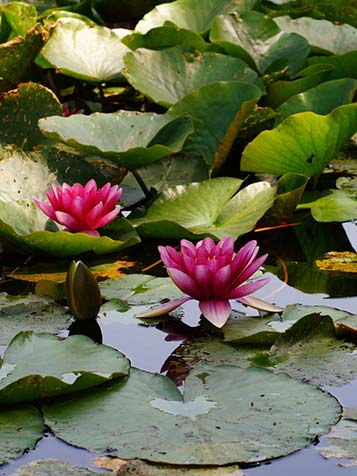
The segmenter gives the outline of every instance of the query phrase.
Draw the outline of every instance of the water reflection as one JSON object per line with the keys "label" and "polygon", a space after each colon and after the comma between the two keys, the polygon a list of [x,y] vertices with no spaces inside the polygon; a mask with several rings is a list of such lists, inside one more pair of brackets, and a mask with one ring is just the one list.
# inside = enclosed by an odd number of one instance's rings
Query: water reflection
{"label": "water reflection", "polygon": [[75,319],[71,324],[68,329],[68,336],[75,335],[84,335],[90,338],[95,342],[102,345],[103,339],[102,332],[100,327],[97,321],[92,319],[90,320],[81,320]]}

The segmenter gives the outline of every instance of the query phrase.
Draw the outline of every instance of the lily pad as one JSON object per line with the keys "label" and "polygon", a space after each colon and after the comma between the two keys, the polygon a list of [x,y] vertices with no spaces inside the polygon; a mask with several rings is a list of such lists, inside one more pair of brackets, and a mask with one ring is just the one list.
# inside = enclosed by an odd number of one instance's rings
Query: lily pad
{"label": "lily pad", "polygon": [[294,173],[312,176],[320,174],[329,161],[344,144],[357,131],[357,104],[348,104],[337,108],[327,115],[320,115],[310,112],[305,112],[293,115],[284,120],[278,127],[270,131],[262,131],[245,149],[242,156],[241,169],[247,171],[280,175],[286,173]]}
{"label": "lily pad", "polygon": [[114,113],[94,113],[89,116],[75,115],[66,118],[55,116],[39,120],[39,127],[46,136],[53,138],[85,152],[106,158],[118,165],[123,165],[130,169],[134,169],[163,158],[173,153],[180,151],[186,139],[193,131],[192,120],[187,116],[174,117],[168,114],[142,113],[122,110]]}
{"label": "lily pad", "polygon": [[278,107],[277,112],[279,112],[275,125],[279,123],[288,116],[301,112],[310,111],[321,115],[330,113],[332,110],[341,105],[352,103],[357,89],[357,80],[349,78],[344,78],[332,81],[328,81],[321,84],[304,92],[291,97],[285,102]]}
{"label": "lily pad", "polygon": [[31,160],[28,156],[18,151],[0,161],[1,178],[0,183],[0,235],[5,244],[23,253],[32,253],[52,255],[58,257],[69,257],[79,255],[91,251],[97,254],[105,254],[114,252],[137,243],[141,241],[133,228],[127,220],[121,219],[106,226],[106,232],[109,236],[94,237],[81,233],[58,232],[44,231],[47,218],[35,205],[32,201],[32,197],[45,198],[44,193],[56,179],[55,175],[49,172],[48,168],[43,162]]}
{"label": "lily pad", "polygon": [[71,319],[66,307],[53,302],[54,301],[43,296],[39,297],[34,295],[14,297],[1,292],[0,297],[1,306],[0,317],[1,332],[0,345],[8,345],[15,335],[24,330],[39,332],[49,332],[56,334],[69,326]]}
{"label": "lily pad", "polygon": [[13,476],[64,476],[62,475],[71,476],[107,476],[111,474],[107,472],[104,473],[90,470],[87,468],[72,464],[59,460],[49,459],[44,460],[33,461],[29,463],[18,468],[13,474]]}
{"label": "lily pad", "polygon": [[50,334],[25,331],[18,334],[10,343],[4,355],[2,365],[0,369],[0,403],[9,404],[37,400],[75,392],[96,386],[114,379],[122,379],[128,375],[130,364],[128,359],[120,352],[110,347],[97,344],[87,337],[82,335],[74,335],[62,340]]}
{"label": "lily pad", "polygon": [[274,368],[274,372],[284,372],[293,377],[319,385],[342,385],[354,379],[357,371],[357,355],[354,351],[354,345],[337,339],[335,326],[331,317],[317,314],[311,314],[302,318],[283,334],[278,339],[270,351],[268,360]]}
{"label": "lily pad", "polygon": [[38,120],[44,117],[62,114],[62,106],[52,91],[45,87],[39,84],[28,82],[19,85],[18,89],[4,93],[0,98],[0,141],[3,145],[8,144],[14,144],[25,149],[32,149],[34,146],[48,141],[41,133],[38,127]]}
{"label": "lily pad", "polygon": [[357,431],[357,416],[355,408],[343,408],[343,417],[340,421],[331,431],[326,437],[326,442],[318,448],[319,453],[325,458],[329,459],[332,458],[336,458],[344,461],[338,462],[339,466],[345,467],[352,467],[357,465],[357,453],[356,449]]}
{"label": "lily pad", "polygon": [[129,304],[134,305],[158,303],[163,299],[175,299],[182,296],[182,292],[176,287],[170,278],[160,278],[143,274],[132,274],[104,281],[99,283],[100,290],[103,298],[108,300],[113,299],[120,299],[125,301]]}
{"label": "lily pad", "polygon": [[108,81],[122,78],[123,60],[124,54],[129,50],[121,41],[119,36],[114,32],[108,28],[99,26],[89,26],[84,22],[75,18],[69,19],[68,17],[65,21],[59,20],[56,27],[49,40],[44,47],[41,52],[46,61],[63,73],[70,76],[84,80],[94,82]]}
{"label": "lily pad", "polygon": [[356,219],[357,215],[357,200],[344,190],[331,190],[320,197],[309,199],[309,194],[306,194],[303,198],[302,202],[298,205],[298,209],[310,209],[312,217],[319,222],[343,222]]}
{"label": "lily pad", "polygon": [[223,163],[244,121],[253,109],[263,92],[254,84],[238,81],[222,81],[209,84],[188,94],[168,110],[174,116],[188,114],[194,118],[195,131],[187,140],[183,150],[204,159],[208,166],[216,171]]}
{"label": "lily pad", "polygon": [[231,55],[239,57],[263,73],[280,70],[287,66],[289,76],[292,76],[302,68],[310,50],[308,43],[303,37],[294,33],[284,33],[275,22],[272,18],[255,11],[246,11],[236,15],[222,15],[217,17],[212,26],[210,33],[210,40],[219,44]]}
{"label": "lily pad", "polygon": [[26,405],[21,407],[0,411],[0,424],[1,428],[0,441],[0,466],[9,462],[19,457],[28,450],[34,448],[38,440],[43,436],[44,430],[44,426],[42,417],[39,411],[33,405]]}
{"label": "lily pad", "polygon": [[39,24],[36,24],[32,29],[28,30],[24,36],[17,36],[7,42],[0,45],[0,68],[1,72],[0,85],[0,91],[5,91],[13,88],[20,82],[47,40],[49,35],[48,30]]}
{"label": "lily pad", "polygon": [[357,79],[357,51],[351,51],[344,54],[327,56],[313,56],[307,60],[307,63],[312,66],[317,66],[328,65],[333,67],[333,70],[331,71],[329,79],[331,80],[345,77]]}
{"label": "lily pad", "polygon": [[294,32],[306,38],[311,46],[317,47],[322,50],[331,52],[337,54],[342,54],[357,49],[357,31],[353,26],[345,24],[335,24],[326,20],[317,20],[313,18],[305,17],[294,19],[287,16],[274,18],[275,21],[284,32]]}
{"label": "lily pad", "polygon": [[125,54],[125,76],[133,87],[156,102],[167,107],[173,105],[189,93],[207,84],[219,81],[239,80],[254,83],[258,75],[242,61],[236,58],[212,52],[202,52],[183,46],[175,46],[158,51],[152,51],[145,49],[141,49]]}
{"label": "lily pad", "polygon": [[13,1],[0,7],[0,12],[6,20],[7,23],[15,35],[24,35],[29,30],[34,27],[37,21],[37,13],[36,8],[32,5],[27,4],[23,2]]}
{"label": "lily pad", "polygon": [[129,379],[123,383],[115,384],[109,389],[98,389],[86,395],[43,406],[46,423],[58,437],[69,443],[101,453],[105,452],[125,458],[141,458],[146,460],[173,464],[204,465],[221,465],[236,462],[256,462],[290,453],[304,447],[317,436],[326,432],[339,418],[340,406],[332,396],[323,392],[316,387],[294,380],[283,374],[275,375],[267,370],[256,368],[240,369],[233,366],[201,367],[186,379],[184,396],[167,377],[132,369]]}
{"label": "lily pad", "polygon": [[166,22],[173,22],[176,26],[200,33],[206,32],[210,27],[216,16],[220,14],[235,12],[240,12],[253,7],[257,0],[242,0],[238,2],[234,0],[177,0],[176,1],[159,5],[150,12],[146,14],[142,20],[137,24],[135,29],[141,33],[145,33],[155,27],[162,26]]}
{"label": "lily pad", "polygon": [[237,237],[252,230],[257,222],[272,205],[275,197],[275,188],[270,186],[267,182],[261,182],[250,185],[237,192],[243,182],[239,179],[222,177],[165,190],[149,208],[145,216],[141,218],[131,219],[131,223],[138,228],[139,235],[163,238],[193,238],[198,239],[208,235],[218,239],[228,236]]}
{"label": "lily pad", "polygon": [[331,251],[324,256],[322,260],[316,260],[315,263],[318,268],[323,271],[343,273],[357,273],[357,253],[353,252],[335,252]]}

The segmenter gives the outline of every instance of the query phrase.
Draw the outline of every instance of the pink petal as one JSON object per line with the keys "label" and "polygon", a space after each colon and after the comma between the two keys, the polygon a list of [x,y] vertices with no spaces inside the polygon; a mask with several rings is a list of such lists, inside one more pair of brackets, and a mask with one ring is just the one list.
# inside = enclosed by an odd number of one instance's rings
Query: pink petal
{"label": "pink petal", "polygon": [[155,306],[142,313],[136,314],[135,317],[144,318],[149,318],[163,315],[167,314],[186,302],[192,299],[191,297],[185,297],[167,302],[157,306]]}
{"label": "pink petal", "polygon": [[207,266],[205,265],[196,265],[194,269],[194,275],[193,275],[195,283],[196,283],[200,290],[200,295],[201,299],[206,299],[214,297],[213,295],[214,291],[212,284],[213,284],[212,279],[212,275]]}
{"label": "pink petal", "polygon": [[82,197],[78,196],[72,200],[71,206],[70,210],[71,214],[77,217],[82,220],[84,219],[85,214],[86,210],[85,201]]}
{"label": "pink petal", "polygon": [[65,226],[70,230],[72,231],[76,231],[81,228],[81,222],[69,214],[65,212],[60,211],[56,211],[55,216],[56,214],[56,216],[55,220],[59,223]]}
{"label": "pink petal", "polygon": [[103,211],[103,206],[101,202],[95,206],[87,213],[85,217],[85,221],[93,228],[97,228],[96,224]]}
{"label": "pink petal", "polygon": [[158,248],[160,255],[161,259],[166,267],[177,267],[174,265],[179,265],[179,269],[183,269],[182,261],[182,257],[181,256],[173,247],[169,246],[159,246]]}
{"label": "pink petal", "polygon": [[196,248],[194,244],[188,240],[184,239],[182,239],[180,243],[181,249],[182,254],[185,254],[193,258],[195,257],[196,253]]}
{"label": "pink petal", "polygon": [[214,290],[215,290],[214,295],[217,297],[226,298],[226,294],[229,289],[230,291],[230,283],[232,278],[230,266],[226,265],[217,271],[214,276],[213,280]]}
{"label": "pink petal", "polygon": [[245,296],[245,297],[238,298],[240,302],[246,305],[256,309],[268,312],[283,312],[285,308],[282,308],[267,302],[261,299],[257,298],[253,296]]}
{"label": "pink petal", "polygon": [[173,268],[167,268],[167,271],[170,277],[179,289],[188,295],[198,300],[199,300],[202,295],[201,291],[193,279],[188,275],[180,270]]}
{"label": "pink petal", "polygon": [[237,287],[251,277],[260,267],[266,259],[268,255],[266,254],[255,259],[249,264],[240,270],[237,268],[237,264],[232,262],[231,266],[232,274],[234,278],[231,283],[231,287],[232,289]]}
{"label": "pink petal", "polygon": [[44,213],[53,220],[56,220],[56,217],[55,212],[51,205],[48,204],[37,199],[38,198],[33,197],[32,199],[35,204],[40,208],[43,213]]}
{"label": "pink petal", "polygon": [[226,255],[230,256],[230,260],[233,255],[234,251],[234,238],[232,237],[227,237],[223,239],[217,244],[217,250],[219,250],[221,256],[222,255]]}
{"label": "pink petal", "polygon": [[214,250],[216,245],[213,239],[209,237],[205,238],[199,243],[201,244],[200,248],[203,248],[206,252],[208,256],[211,255],[212,251]]}
{"label": "pink petal", "polygon": [[85,191],[88,193],[98,192],[97,191],[97,185],[94,179],[90,179],[84,187]]}
{"label": "pink petal", "polygon": [[98,237],[100,236],[99,232],[95,231],[97,230],[92,230],[82,229],[84,230],[80,229],[82,230],[75,230],[79,233],[83,233],[91,236]]}
{"label": "pink petal", "polygon": [[117,203],[121,195],[121,191],[122,189],[119,190],[112,191],[111,190],[107,199],[104,203],[104,206],[105,210],[109,210],[113,208]]}
{"label": "pink petal", "polygon": [[103,187],[98,190],[97,195],[97,199],[98,201],[102,201],[104,203],[107,199],[112,188],[109,182],[103,186]]}
{"label": "pink petal", "polygon": [[270,280],[269,278],[264,278],[257,280],[244,284],[233,290],[228,293],[227,299],[238,299],[244,296],[250,295],[251,294],[258,290],[267,284]]}
{"label": "pink petal", "polygon": [[104,226],[112,221],[116,218],[120,211],[121,207],[119,205],[115,207],[115,209],[103,216],[96,222],[95,227],[95,228],[99,228]]}
{"label": "pink petal", "polygon": [[208,300],[199,302],[199,306],[202,313],[205,318],[217,327],[221,328],[225,324],[229,317],[231,313],[231,308],[230,304],[228,300]]}

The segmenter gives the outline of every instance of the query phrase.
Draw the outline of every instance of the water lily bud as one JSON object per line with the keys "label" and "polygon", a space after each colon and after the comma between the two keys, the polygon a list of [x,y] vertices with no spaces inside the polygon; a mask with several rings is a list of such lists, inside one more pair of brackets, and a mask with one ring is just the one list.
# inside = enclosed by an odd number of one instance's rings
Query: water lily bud
{"label": "water lily bud", "polygon": [[66,285],[67,299],[70,310],[73,316],[80,320],[92,319],[96,319],[101,305],[101,296],[98,284],[94,276],[85,264],[81,261],[72,261],[67,272]]}

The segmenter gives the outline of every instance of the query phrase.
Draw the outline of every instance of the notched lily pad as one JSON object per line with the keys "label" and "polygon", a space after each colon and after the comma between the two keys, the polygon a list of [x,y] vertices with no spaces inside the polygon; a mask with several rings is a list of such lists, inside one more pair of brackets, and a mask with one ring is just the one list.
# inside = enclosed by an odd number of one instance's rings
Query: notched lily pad
{"label": "notched lily pad", "polygon": [[98,389],[88,394],[61,402],[45,405],[43,409],[46,423],[58,437],[71,444],[123,458],[140,458],[151,461],[172,464],[199,465],[221,465],[237,462],[256,462],[288,454],[306,446],[318,436],[327,432],[340,416],[340,406],[335,398],[314,386],[294,380],[284,374],[276,375],[264,369],[254,368],[242,369],[232,366],[201,367],[186,379],[184,396],[167,377],[132,369],[129,378],[123,383],[115,384],[109,389]]}
{"label": "notched lily pad", "polygon": [[120,352],[110,347],[97,344],[87,337],[82,335],[74,335],[62,340],[50,334],[24,331],[16,335],[9,345],[4,355],[2,365],[0,369],[0,403],[5,404],[10,404],[27,401],[34,401],[46,398],[75,392],[96,386],[113,379],[123,378],[127,376],[130,364],[128,359]]}

